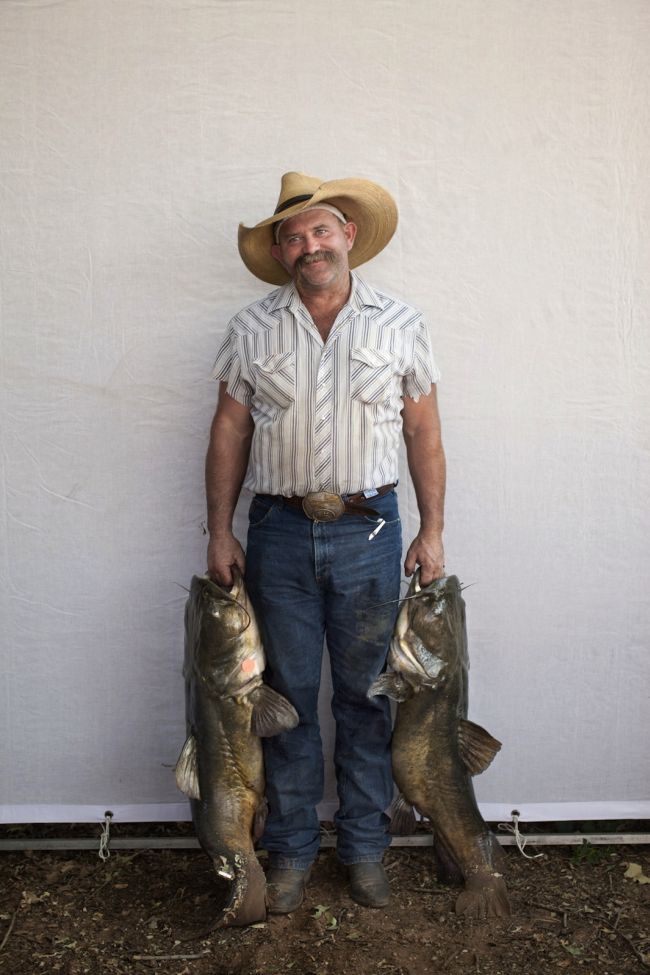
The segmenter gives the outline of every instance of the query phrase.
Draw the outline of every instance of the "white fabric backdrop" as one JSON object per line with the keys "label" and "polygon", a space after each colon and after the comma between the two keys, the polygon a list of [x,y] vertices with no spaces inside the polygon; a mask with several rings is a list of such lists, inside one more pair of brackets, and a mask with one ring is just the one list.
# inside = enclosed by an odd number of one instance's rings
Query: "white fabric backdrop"
{"label": "white fabric backdrop", "polygon": [[[9,821],[93,820],[110,807],[122,819],[175,819],[187,814],[170,772],[183,740],[182,588],[204,565],[202,464],[216,390],[206,377],[230,314],[266,290],[240,263],[235,243],[237,223],[263,219],[274,205],[282,171],[295,168],[327,178],[356,174],[380,181],[396,196],[402,214],[396,239],[364,272],[367,280],[404,296],[428,314],[443,378],[439,391],[449,463],[447,565],[466,582],[471,660],[471,716],[504,742],[503,752],[476,786],[486,816],[506,819],[515,807],[528,819],[650,817],[647,690],[649,626],[649,339],[650,5],[644,0],[554,0],[536,5],[515,0],[303,1],[294,0],[7,0],[0,4],[1,371],[0,604],[3,643],[0,818]],[[405,477],[400,490],[407,536],[417,529],[413,496]],[[329,742],[331,727],[325,690],[322,713]]]}

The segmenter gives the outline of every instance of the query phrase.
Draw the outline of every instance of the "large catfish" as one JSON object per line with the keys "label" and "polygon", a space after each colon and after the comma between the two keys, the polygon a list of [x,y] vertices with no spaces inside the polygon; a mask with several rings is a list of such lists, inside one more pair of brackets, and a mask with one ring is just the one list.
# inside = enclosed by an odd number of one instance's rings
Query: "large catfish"
{"label": "large catfish", "polygon": [[179,789],[190,797],[194,824],[201,846],[212,859],[218,876],[231,881],[228,902],[218,920],[219,925],[246,925],[266,919],[265,876],[254,851],[254,843],[263,831],[266,808],[261,736],[271,736],[297,726],[299,716],[287,700],[262,682],[265,659],[256,620],[241,576],[237,574],[230,592],[206,577],[193,577],[185,612],[185,647],[186,715],[189,735],[176,765],[176,781]]}
{"label": "large catfish", "polygon": [[369,695],[385,694],[398,702],[392,748],[393,775],[401,794],[394,805],[396,832],[414,826],[413,808],[432,822],[437,857],[443,873],[464,880],[465,887],[455,903],[456,912],[476,917],[509,915],[509,903],[501,870],[504,858],[498,842],[482,818],[475,799],[471,776],[485,770],[500,747],[500,743],[479,726],[467,720],[468,657],[464,602],[457,577],[441,578],[422,588],[416,573],[398,615],[388,658],[389,671],[378,678],[370,688]]}

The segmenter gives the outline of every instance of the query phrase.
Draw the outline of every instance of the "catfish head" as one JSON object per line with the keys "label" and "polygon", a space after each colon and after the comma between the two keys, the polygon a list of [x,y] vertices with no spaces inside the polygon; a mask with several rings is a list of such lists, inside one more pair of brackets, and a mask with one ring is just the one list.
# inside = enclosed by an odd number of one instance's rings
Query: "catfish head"
{"label": "catfish head", "polygon": [[458,673],[459,668],[467,668],[468,660],[465,621],[465,606],[457,576],[445,577],[435,580],[426,587],[420,585],[419,568],[415,574],[400,608],[391,640],[388,663],[390,673],[380,676],[371,689],[376,693],[385,693],[397,700],[403,700],[425,687],[436,689],[441,687]]}
{"label": "catfish head", "polygon": [[188,599],[187,612],[195,617],[185,629],[192,634],[191,664],[198,679],[219,697],[232,696],[236,697],[245,694],[260,682],[265,663],[263,648],[254,613],[241,574],[235,571],[233,587],[228,591],[206,576],[192,578],[192,595],[198,594],[199,598]]}

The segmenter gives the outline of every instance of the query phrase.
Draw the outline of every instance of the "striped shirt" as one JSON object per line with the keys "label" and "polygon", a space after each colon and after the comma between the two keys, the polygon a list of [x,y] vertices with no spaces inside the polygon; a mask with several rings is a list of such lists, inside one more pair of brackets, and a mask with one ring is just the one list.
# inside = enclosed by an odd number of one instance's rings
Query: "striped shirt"
{"label": "striped shirt", "polygon": [[292,282],[240,311],[230,322],[226,337],[219,349],[211,377],[227,383],[227,392],[237,401],[251,408],[254,430],[249,463],[244,485],[253,492],[289,496],[324,490],[346,495],[398,481],[398,452],[400,443],[402,398],[426,395],[439,377],[430,346],[427,326],[420,312],[400,300],[372,289],[353,272],[350,298],[338,314],[325,344]]}

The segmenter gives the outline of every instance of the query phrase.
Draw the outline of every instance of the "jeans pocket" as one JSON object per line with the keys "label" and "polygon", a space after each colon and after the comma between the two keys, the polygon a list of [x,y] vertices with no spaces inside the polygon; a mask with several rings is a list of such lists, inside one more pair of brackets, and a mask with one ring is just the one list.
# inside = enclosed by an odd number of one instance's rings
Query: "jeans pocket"
{"label": "jeans pocket", "polygon": [[379,520],[383,521],[386,526],[390,525],[400,523],[400,518],[397,499],[397,494],[395,490],[390,491],[378,498],[369,497],[366,502],[367,506],[375,511],[377,514],[367,514],[363,516],[365,521],[369,524],[377,525]]}
{"label": "jeans pocket", "polygon": [[269,498],[254,497],[251,502],[249,510],[249,528],[254,529],[260,527],[268,521],[273,513],[278,503]]}

